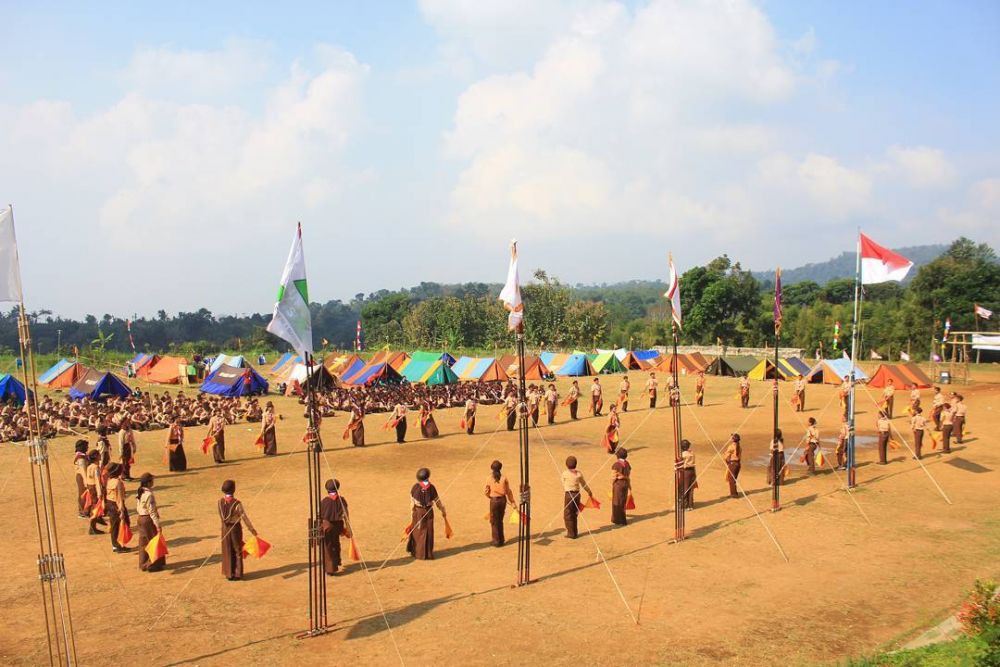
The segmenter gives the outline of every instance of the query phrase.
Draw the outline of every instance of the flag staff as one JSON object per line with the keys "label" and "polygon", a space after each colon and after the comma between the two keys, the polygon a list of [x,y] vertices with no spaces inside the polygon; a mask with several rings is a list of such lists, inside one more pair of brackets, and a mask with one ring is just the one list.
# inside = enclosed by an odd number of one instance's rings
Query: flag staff
{"label": "flag staff", "polygon": [[671,406],[674,448],[675,508],[675,530],[674,541],[679,542],[686,538],[685,512],[685,472],[681,464],[682,460],[681,455],[682,426],[678,371],[678,347],[680,327],[682,321],[679,290],[679,281],[672,259],[672,254],[668,254],[670,284],[666,295],[671,305],[672,355],[671,364],[672,382],[669,392],[668,400]]}
{"label": "flag staff", "polygon": [[[775,332],[774,355],[774,361],[775,375],[773,379],[773,407],[772,446],[777,446],[779,427],[779,404],[778,369],[779,351],[782,323],[782,316],[781,271],[779,266],[776,270],[776,277],[774,299],[774,328]],[[772,467],[772,512],[780,510],[780,495],[781,477],[784,472],[785,465],[777,455],[777,450],[774,450],[770,463]]]}
{"label": "flag staff", "polygon": [[859,324],[863,294],[861,287],[861,242],[860,229],[858,231],[856,254],[856,271],[854,285],[854,301],[851,352],[851,366],[849,378],[848,417],[848,437],[846,449],[847,484],[849,489],[856,487],[856,469],[855,396],[857,357],[857,350],[859,331]]}
{"label": "flag staff", "polygon": [[0,211],[0,228],[9,225],[9,232],[2,228],[3,242],[10,241],[10,249],[0,248],[7,264],[6,291],[0,298],[16,298],[19,312],[18,319],[19,346],[22,362],[21,368],[25,394],[25,407],[28,418],[28,437],[26,441],[31,465],[33,499],[39,545],[38,566],[50,666],[65,665],[69,667],[77,665],[77,659],[64,556],[59,547],[47,441],[42,435],[37,402],[37,385],[35,363],[28,320],[23,298],[12,205],[5,214]]}

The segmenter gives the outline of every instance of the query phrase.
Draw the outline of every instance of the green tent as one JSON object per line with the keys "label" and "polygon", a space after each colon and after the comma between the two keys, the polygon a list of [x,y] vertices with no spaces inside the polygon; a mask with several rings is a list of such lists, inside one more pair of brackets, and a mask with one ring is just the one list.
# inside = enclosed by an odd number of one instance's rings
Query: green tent
{"label": "green tent", "polygon": [[414,361],[433,361],[442,360],[449,366],[453,365],[455,361],[455,358],[447,352],[438,352],[416,351],[411,354],[411,359]]}
{"label": "green tent", "polygon": [[719,357],[714,360],[706,370],[706,374],[738,377],[745,374],[749,374],[758,364],[759,360],[751,356],[737,355]]}
{"label": "green tent", "polygon": [[421,383],[429,385],[437,385],[457,383],[459,379],[449,365],[443,362],[440,358],[430,361],[423,361],[413,357],[400,372],[410,383]]}
{"label": "green tent", "polygon": [[596,355],[591,361],[596,372],[600,374],[617,373],[623,373],[627,372],[625,368],[621,363],[613,352],[607,352]]}

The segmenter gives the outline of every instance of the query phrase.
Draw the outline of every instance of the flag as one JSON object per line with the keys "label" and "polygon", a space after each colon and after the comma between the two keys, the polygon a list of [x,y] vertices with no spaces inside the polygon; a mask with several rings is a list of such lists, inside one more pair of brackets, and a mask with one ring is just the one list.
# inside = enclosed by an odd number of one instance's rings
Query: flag
{"label": "flag", "polygon": [[161,533],[157,533],[148,543],[145,548],[147,555],[151,561],[156,561],[164,557],[169,554],[167,544]]}
{"label": "flag", "polygon": [[906,276],[913,263],[906,258],[877,244],[864,234],[860,233],[861,279],[862,284],[873,284],[891,281],[900,281]]}
{"label": "flag", "polygon": [[354,538],[352,536],[350,544],[350,556],[353,561],[361,561],[360,553],[357,546]]}
{"label": "flag", "polygon": [[983,319],[989,319],[993,316],[993,311],[987,309],[977,304],[974,304],[974,311],[975,315]]}
{"label": "flag", "polygon": [[947,342],[951,328],[951,323],[950,318],[946,318],[942,340],[942,343]]}
{"label": "flag", "polygon": [[900,353],[900,360],[903,361],[909,362],[911,360],[910,356],[907,352],[903,351],[901,352]]}
{"label": "flag", "polygon": [[268,552],[272,545],[256,535],[252,535],[244,544],[243,552],[244,556],[251,555],[259,559],[263,557]]}
{"label": "flag", "polygon": [[671,314],[673,322],[677,325],[678,329],[682,329],[682,314],[679,287],[679,277],[674,266],[672,255],[668,255],[669,267],[669,285],[668,290],[664,296],[670,301],[671,307]]}
{"label": "flag", "polygon": [[834,351],[839,350],[840,326],[841,326],[839,321],[835,321],[834,327],[833,338],[833,347]]}
{"label": "flag", "polygon": [[129,340],[130,346],[134,354],[136,351],[136,349],[132,332],[132,321],[127,318],[126,323]]}
{"label": "flag", "polygon": [[445,528],[445,535],[446,539],[451,539],[454,534],[453,530],[446,516],[443,517]]}
{"label": "flag", "polygon": [[127,521],[121,521],[120,524],[117,536],[118,541],[120,545],[127,545],[131,541],[133,534]]}
{"label": "flag", "polygon": [[511,257],[506,282],[499,296],[500,299],[509,312],[508,321],[508,329],[517,331],[523,324],[523,304],[520,291],[517,260],[517,240],[511,240]]}
{"label": "flag", "polygon": [[208,454],[208,450],[215,445],[216,441],[213,436],[207,436],[203,441],[201,447],[203,454]]}
{"label": "flag", "polygon": [[0,210],[0,302],[20,302],[22,298],[22,289],[12,207],[8,206],[5,210]]}
{"label": "flag", "polygon": [[361,340],[362,326],[360,318],[356,324],[356,325],[355,351],[360,352],[362,348],[361,345]]}
{"label": "flag", "polygon": [[285,340],[305,359],[313,353],[312,333],[304,257],[301,232],[301,223],[296,230],[281,280],[271,322],[267,325],[267,331]]}
{"label": "flag", "polygon": [[776,271],[774,299],[774,327],[776,336],[780,336],[782,323],[782,308],[781,275],[780,266]]}
{"label": "flag", "polygon": [[870,358],[873,360],[882,360],[883,358],[878,352],[873,349],[870,352]]}

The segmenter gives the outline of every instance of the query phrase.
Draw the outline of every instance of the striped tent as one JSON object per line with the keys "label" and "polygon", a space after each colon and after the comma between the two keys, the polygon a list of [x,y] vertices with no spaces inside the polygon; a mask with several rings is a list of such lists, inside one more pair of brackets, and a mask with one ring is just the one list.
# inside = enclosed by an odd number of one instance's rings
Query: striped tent
{"label": "striped tent", "polygon": [[598,374],[619,373],[625,372],[625,368],[613,352],[604,352],[596,355],[591,361],[593,367]]}
{"label": "striped tent", "polygon": [[[679,375],[695,374],[705,369],[708,365],[707,360],[699,353],[693,354],[677,354],[678,371]],[[673,373],[673,354],[666,355],[665,353],[659,360],[654,369],[662,372],[669,373]]]}
{"label": "striped tent", "polygon": [[780,375],[776,366],[771,359],[766,358],[761,360],[747,373],[747,378],[755,380],[777,379]]}
{"label": "striped tent", "polygon": [[777,365],[777,369],[782,378],[787,380],[794,379],[799,376],[805,377],[809,375],[811,369],[807,364],[798,357],[789,357],[787,358],[780,358]]}
{"label": "striped tent", "polygon": [[[807,378],[810,382],[828,384],[834,385],[841,384],[845,378],[849,377],[851,372],[851,360],[844,358],[835,358],[831,359],[822,360],[811,369]],[[868,377],[860,367],[856,367],[855,372],[855,377],[857,381],[863,382],[868,380]]]}
{"label": "striped tent", "polygon": [[932,380],[914,363],[902,363],[900,364],[883,364],[878,367],[868,383],[870,387],[884,388],[890,378],[896,388],[901,389],[914,387],[919,389],[932,387]]}
{"label": "striped tent", "polygon": [[358,354],[346,354],[333,357],[331,357],[324,361],[327,370],[336,375],[342,375],[345,370],[354,366],[356,362],[361,362],[361,365],[365,365],[363,360]]}
{"label": "striped tent", "polygon": [[369,363],[350,376],[342,377],[341,380],[342,384],[358,386],[372,386],[382,384],[399,384],[402,380],[402,376],[388,363],[383,362],[373,364]]}
{"label": "striped tent", "polygon": [[452,370],[460,381],[505,381],[510,378],[505,371],[499,364],[495,358],[490,357],[480,358],[463,356],[452,366]]}
{"label": "striped tent", "polygon": [[433,385],[452,384],[458,382],[458,378],[450,366],[439,357],[431,361],[412,358],[403,369],[402,374],[409,382]]}

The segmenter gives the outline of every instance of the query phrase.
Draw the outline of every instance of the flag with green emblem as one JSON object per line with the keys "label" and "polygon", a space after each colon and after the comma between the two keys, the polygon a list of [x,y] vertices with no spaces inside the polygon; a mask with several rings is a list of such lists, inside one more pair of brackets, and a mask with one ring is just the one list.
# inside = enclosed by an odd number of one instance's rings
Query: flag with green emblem
{"label": "flag with green emblem", "polygon": [[304,257],[301,233],[301,223],[296,231],[279,287],[271,321],[267,327],[267,331],[287,341],[304,359],[313,353],[312,333]]}

